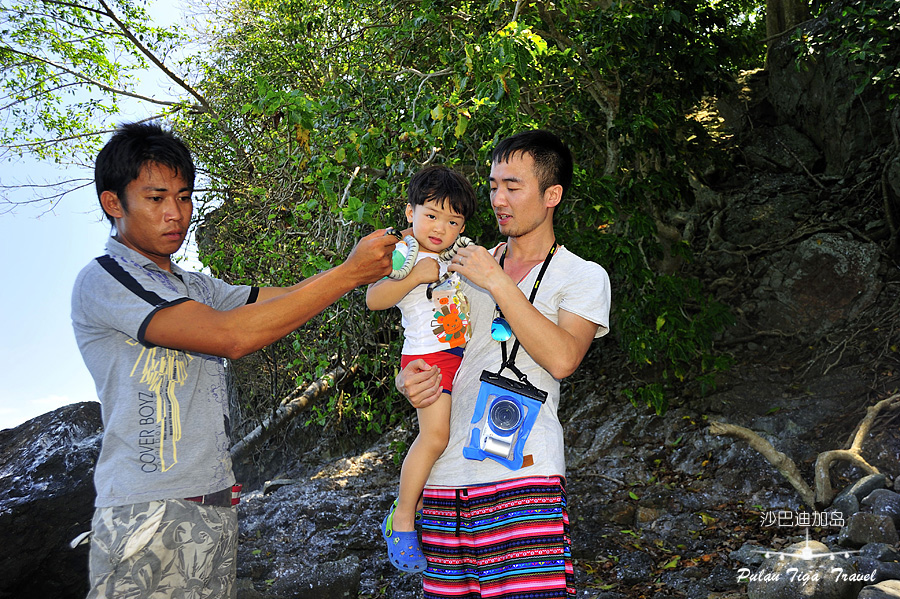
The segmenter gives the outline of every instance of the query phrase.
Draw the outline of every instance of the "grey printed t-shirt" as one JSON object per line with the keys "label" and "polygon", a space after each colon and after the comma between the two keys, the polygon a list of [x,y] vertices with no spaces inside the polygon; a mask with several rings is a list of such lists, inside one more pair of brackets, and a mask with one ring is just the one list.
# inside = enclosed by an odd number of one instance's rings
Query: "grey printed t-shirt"
{"label": "grey printed t-shirt", "polygon": [[78,275],[72,293],[72,319],[76,340],[86,365],[93,378],[101,405],[104,430],[103,442],[94,477],[97,494],[95,507],[105,507],[165,499],[190,497],[212,493],[234,484],[229,448],[228,402],[223,358],[148,345],[143,338],[147,324],[158,310],[192,299],[223,311],[255,301],[257,289],[246,286],[233,286],[205,274],[186,271],[173,264],[173,274],[161,269],[147,258],[110,238],[106,246],[107,254],[90,262]]}
{"label": "grey printed t-shirt", "polygon": [[[449,444],[434,466],[427,484],[432,487],[466,487],[531,476],[566,476],[562,429],[557,414],[559,399],[559,381],[535,362],[521,346],[514,363],[527,377],[530,383],[548,393],[547,401],[540,409],[537,420],[526,442],[524,454],[533,456],[534,464],[513,471],[493,459],[474,460],[463,457],[463,448],[470,442],[471,422],[479,392],[481,374],[485,369],[496,374],[502,362],[501,344],[491,338],[490,329],[494,315],[495,303],[488,292],[464,279],[463,292],[469,297],[472,334],[453,385]],[[564,310],[599,325],[595,338],[605,335],[609,330],[609,314],[611,299],[609,277],[600,265],[584,260],[560,245],[551,261],[540,285],[534,303],[540,312],[554,323],[558,322],[559,311]],[[527,298],[530,294],[541,266],[537,264],[518,285]],[[507,341],[507,349],[511,351],[515,337]],[[516,379],[508,369],[501,374]]]}

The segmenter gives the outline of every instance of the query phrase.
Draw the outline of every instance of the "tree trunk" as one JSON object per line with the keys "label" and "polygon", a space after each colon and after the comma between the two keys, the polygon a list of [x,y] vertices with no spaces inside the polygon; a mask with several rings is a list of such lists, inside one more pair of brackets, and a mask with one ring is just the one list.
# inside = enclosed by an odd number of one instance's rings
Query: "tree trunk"
{"label": "tree trunk", "polygon": [[[347,371],[342,366],[338,366],[318,380],[312,383],[302,391],[298,388],[281,401],[281,405],[276,410],[273,415],[265,419],[264,422],[232,446],[230,453],[233,461],[240,461],[270,438],[277,432],[284,429],[294,417],[306,409],[308,405],[333,387],[334,383],[343,378]],[[355,367],[350,370],[355,373]]]}
{"label": "tree trunk", "polygon": [[766,42],[769,47],[784,35],[788,34],[801,23],[809,19],[809,5],[808,0],[766,0]]}

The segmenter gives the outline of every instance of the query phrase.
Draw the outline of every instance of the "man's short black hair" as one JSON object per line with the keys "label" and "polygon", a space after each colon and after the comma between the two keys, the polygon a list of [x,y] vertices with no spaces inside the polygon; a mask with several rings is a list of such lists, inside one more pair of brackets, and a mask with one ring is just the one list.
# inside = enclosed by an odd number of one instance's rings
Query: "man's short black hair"
{"label": "man's short black hair", "polygon": [[431,165],[414,174],[410,180],[408,188],[408,203],[414,207],[432,200],[443,208],[445,201],[449,203],[450,209],[459,214],[467,221],[474,215],[476,207],[476,194],[470,182],[461,174],[445,166],[439,165]]}
{"label": "man's short black hair", "polygon": [[541,194],[553,185],[561,185],[563,189],[563,198],[571,185],[573,176],[573,159],[569,148],[554,134],[545,130],[533,130],[519,133],[504,139],[497,143],[492,153],[492,162],[506,162],[518,153],[530,154],[535,163],[535,174],[538,179]]}
{"label": "man's short black hair", "polygon": [[[188,183],[189,187],[193,189],[195,177],[195,169],[191,154],[183,142],[172,133],[153,123],[132,123],[121,125],[99,153],[95,162],[95,184],[98,197],[105,191],[115,192],[124,209],[127,210],[127,199],[125,193],[127,185],[139,177],[142,168],[148,163],[154,162],[171,168]],[[105,214],[112,224],[114,220],[110,215]]]}

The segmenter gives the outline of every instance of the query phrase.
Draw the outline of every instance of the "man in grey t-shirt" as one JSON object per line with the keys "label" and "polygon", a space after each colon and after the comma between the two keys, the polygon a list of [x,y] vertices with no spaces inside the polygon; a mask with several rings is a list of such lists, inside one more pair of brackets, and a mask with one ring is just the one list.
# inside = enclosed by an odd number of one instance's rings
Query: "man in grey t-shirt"
{"label": "man in grey t-shirt", "polygon": [[362,239],[342,264],[289,288],[235,287],[207,275],[181,270],[170,259],[184,241],[191,220],[195,165],[182,141],[154,124],[130,124],[119,128],[97,156],[94,180],[101,205],[116,232],[107,243],[107,253],[88,264],[79,274],[72,293],[72,316],[76,341],[95,382],[102,409],[104,439],[95,472],[96,497],[90,556],[90,597],[170,597],[202,590],[205,597],[233,597],[237,532],[235,481],[229,456],[228,409],[222,360],[242,357],[287,335],[353,288],[379,280],[390,272],[395,239],[379,230]]}
{"label": "man in grey t-shirt", "polygon": [[[462,274],[470,304],[472,335],[454,382],[449,445],[433,468],[424,495],[422,549],[429,564],[424,577],[424,597],[540,596],[551,599],[575,597],[566,497],[562,428],[557,417],[559,381],[576,370],[594,339],[608,332],[610,300],[609,278],[603,267],[582,259],[557,244],[552,216],[572,181],[573,165],[569,149],[554,135],[545,131],[528,131],[500,141],[493,151],[490,177],[492,206],[501,232],[508,240],[491,251],[475,245],[460,249],[448,269]],[[519,455],[505,445],[500,434],[485,442],[486,426],[479,415],[491,411],[484,398],[515,398],[515,392],[482,393],[485,372],[491,382],[498,373],[512,380],[511,389],[524,380],[546,394]],[[439,370],[421,360],[410,363],[397,377],[396,386],[416,408],[428,405],[441,394]]]}

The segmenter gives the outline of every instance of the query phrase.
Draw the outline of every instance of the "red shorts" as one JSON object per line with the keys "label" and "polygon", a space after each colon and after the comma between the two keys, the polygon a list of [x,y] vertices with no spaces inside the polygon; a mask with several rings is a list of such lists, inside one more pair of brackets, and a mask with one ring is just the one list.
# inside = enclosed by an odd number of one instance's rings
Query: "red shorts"
{"label": "red shorts", "polygon": [[454,377],[461,363],[462,355],[449,351],[440,351],[423,355],[407,355],[405,354],[401,356],[401,369],[411,362],[420,358],[430,365],[439,367],[441,371],[441,375],[443,391],[451,394]]}

